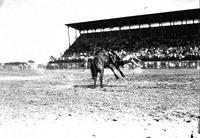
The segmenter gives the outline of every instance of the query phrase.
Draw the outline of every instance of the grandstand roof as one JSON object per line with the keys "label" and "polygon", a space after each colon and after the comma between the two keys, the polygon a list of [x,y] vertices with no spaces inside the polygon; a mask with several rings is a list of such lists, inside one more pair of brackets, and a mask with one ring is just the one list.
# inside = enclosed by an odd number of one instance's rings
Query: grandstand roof
{"label": "grandstand roof", "polygon": [[166,12],[162,13],[158,13],[142,15],[132,16],[116,18],[99,20],[93,21],[82,22],[76,23],[65,24],[66,26],[71,27],[77,30],[86,30],[104,28],[109,28],[123,26],[136,25],[141,24],[145,24],[163,22],[176,21],[183,20],[200,19],[200,10],[199,8],[197,9],[193,9],[177,11]]}

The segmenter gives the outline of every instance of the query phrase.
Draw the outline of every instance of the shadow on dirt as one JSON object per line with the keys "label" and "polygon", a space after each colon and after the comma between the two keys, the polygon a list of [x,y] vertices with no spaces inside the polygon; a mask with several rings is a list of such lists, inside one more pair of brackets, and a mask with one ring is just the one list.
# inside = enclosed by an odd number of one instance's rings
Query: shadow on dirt
{"label": "shadow on dirt", "polygon": [[[87,88],[94,89],[94,86],[92,85],[74,85],[74,88]],[[117,85],[109,85],[105,84],[104,83],[103,88],[110,87],[120,87]],[[100,86],[98,84],[96,88],[100,88]]]}
{"label": "shadow on dirt", "polygon": [[93,88],[93,85],[74,85],[74,88]]}

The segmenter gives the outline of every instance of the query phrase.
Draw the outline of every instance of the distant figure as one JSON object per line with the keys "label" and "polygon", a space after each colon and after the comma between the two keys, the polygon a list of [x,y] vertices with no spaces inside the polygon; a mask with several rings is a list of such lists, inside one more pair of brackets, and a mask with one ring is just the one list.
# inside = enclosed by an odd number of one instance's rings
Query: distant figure
{"label": "distant figure", "polygon": [[83,63],[84,69],[87,69],[88,67],[88,57],[86,55],[83,59]]}

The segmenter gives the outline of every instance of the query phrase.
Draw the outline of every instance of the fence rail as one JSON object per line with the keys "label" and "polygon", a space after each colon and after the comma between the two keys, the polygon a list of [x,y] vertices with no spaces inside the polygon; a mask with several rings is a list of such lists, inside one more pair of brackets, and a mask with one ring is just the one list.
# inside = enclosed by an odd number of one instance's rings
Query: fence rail
{"label": "fence rail", "polygon": [[200,60],[185,60],[181,61],[148,61],[144,62],[143,68],[150,69],[184,69],[182,68],[187,69],[192,69],[199,68],[200,64]]}
{"label": "fence rail", "polygon": [[[143,66],[144,69],[195,69],[200,68],[200,60],[185,60],[181,61],[144,61],[142,66]],[[82,62],[77,62],[75,63],[51,63],[47,65],[47,68],[50,69],[85,69],[90,68],[90,63],[86,64],[85,64]],[[128,68],[131,69],[135,67],[132,65],[127,65],[123,67],[126,68]]]}

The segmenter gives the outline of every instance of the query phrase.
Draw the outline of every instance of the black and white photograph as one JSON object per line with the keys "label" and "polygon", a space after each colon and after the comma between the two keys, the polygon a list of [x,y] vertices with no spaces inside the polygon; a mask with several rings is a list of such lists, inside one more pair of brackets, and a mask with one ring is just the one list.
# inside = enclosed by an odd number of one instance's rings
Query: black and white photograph
{"label": "black and white photograph", "polygon": [[0,138],[200,138],[200,0],[75,0],[0,0]]}

